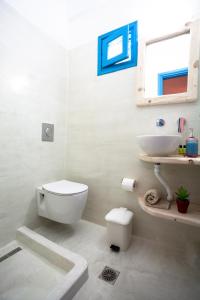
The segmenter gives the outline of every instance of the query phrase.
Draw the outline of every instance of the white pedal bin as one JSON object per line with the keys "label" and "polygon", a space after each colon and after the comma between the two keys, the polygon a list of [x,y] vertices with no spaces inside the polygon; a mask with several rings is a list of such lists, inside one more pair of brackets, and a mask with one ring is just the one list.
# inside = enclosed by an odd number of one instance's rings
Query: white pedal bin
{"label": "white pedal bin", "polygon": [[107,222],[107,228],[108,240],[110,244],[110,245],[114,245],[120,247],[121,250],[127,250],[130,244],[132,235],[132,230],[133,212],[128,210],[129,209],[121,207],[119,208],[115,208],[111,210],[107,215],[106,213],[105,219]]}

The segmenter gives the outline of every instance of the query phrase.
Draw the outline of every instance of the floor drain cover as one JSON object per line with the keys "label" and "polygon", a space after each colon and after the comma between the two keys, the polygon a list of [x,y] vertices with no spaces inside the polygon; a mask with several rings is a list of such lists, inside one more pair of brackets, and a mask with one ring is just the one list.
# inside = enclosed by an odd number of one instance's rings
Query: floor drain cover
{"label": "floor drain cover", "polygon": [[99,276],[99,278],[113,285],[114,285],[114,284],[116,281],[120,273],[120,272],[113,269],[109,267],[105,266],[102,272]]}
{"label": "floor drain cover", "polygon": [[12,250],[6,254],[4,256],[0,257],[0,262],[1,262],[8,258],[12,256],[18,252],[22,250],[22,248],[18,247]]}

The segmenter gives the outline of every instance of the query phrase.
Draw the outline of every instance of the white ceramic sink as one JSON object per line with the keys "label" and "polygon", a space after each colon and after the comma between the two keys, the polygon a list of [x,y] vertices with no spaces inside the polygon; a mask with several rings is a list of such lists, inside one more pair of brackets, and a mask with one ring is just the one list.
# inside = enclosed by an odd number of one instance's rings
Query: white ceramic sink
{"label": "white ceramic sink", "polygon": [[181,137],[177,135],[142,135],[137,137],[141,148],[145,153],[151,156],[167,156],[173,154],[174,154],[178,147],[181,142]]}

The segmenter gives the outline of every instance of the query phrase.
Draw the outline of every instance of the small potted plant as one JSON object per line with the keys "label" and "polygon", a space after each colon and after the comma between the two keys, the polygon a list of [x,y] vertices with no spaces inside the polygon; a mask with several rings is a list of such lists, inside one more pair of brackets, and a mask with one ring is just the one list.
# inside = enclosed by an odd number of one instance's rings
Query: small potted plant
{"label": "small potted plant", "polygon": [[180,186],[176,193],[177,197],[176,201],[178,210],[181,213],[187,213],[187,211],[189,204],[189,194],[187,190],[187,189],[182,186]]}

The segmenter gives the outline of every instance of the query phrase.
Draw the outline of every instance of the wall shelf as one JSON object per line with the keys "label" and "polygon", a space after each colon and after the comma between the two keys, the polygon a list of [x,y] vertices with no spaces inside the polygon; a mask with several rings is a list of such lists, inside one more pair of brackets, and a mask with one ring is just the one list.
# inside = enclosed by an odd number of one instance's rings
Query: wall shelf
{"label": "wall shelf", "polygon": [[200,165],[200,157],[195,158],[185,157],[178,155],[169,156],[165,157],[155,157],[149,156],[145,154],[140,154],[140,160],[147,162],[154,163],[154,164],[156,163],[173,164],[191,165]]}
{"label": "wall shelf", "polygon": [[[147,213],[153,216],[162,218],[170,220],[200,227],[200,205],[195,203],[190,203],[188,210],[186,214],[179,213],[176,205],[175,201],[172,201],[169,210],[158,208],[151,206],[147,206],[143,197],[139,197],[139,204],[142,209]],[[155,164],[165,164],[186,165],[200,165],[200,157],[194,158],[184,157],[180,155],[176,155],[164,157],[155,157],[149,156],[145,154],[140,154],[140,160],[147,162],[154,163],[154,173],[156,176],[155,167],[160,168],[160,165]],[[160,175],[156,177],[166,189],[168,195],[172,193],[169,187],[166,183],[164,179]]]}
{"label": "wall shelf", "polygon": [[169,210],[162,209],[153,207],[147,206],[143,197],[139,197],[139,204],[142,209],[147,213],[153,216],[162,218],[178,222],[196,226],[200,227],[200,205],[191,202],[188,208],[188,212],[185,214],[179,213],[177,210],[176,203],[173,201]]}

